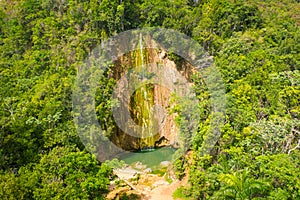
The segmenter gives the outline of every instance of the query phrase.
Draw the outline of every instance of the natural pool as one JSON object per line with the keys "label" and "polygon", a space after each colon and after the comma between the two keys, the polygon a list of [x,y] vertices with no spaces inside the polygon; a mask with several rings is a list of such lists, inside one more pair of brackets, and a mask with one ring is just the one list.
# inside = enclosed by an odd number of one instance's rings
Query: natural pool
{"label": "natural pool", "polygon": [[121,156],[119,159],[124,161],[126,164],[131,165],[139,161],[140,162],[154,170],[160,168],[160,163],[163,161],[172,161],[172,157],[176,150],[176,149],[169,147],[161,147],[163,148],[154,149],[146,151],[143,151],[131,152]]}

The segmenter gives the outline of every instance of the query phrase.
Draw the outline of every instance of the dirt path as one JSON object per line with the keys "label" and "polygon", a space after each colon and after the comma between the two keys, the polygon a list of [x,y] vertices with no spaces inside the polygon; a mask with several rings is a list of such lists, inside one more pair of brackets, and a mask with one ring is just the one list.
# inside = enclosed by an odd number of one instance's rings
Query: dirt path
{"label": "dirt path", "polygon": [[173,200],[173,194],[178,187],[185,185],[187,185],[187,181],[188,179],[186,175],[181,181],[177,180],[168,185],[165,185],[154,188],[148,196],[148,199],[146,200]]}
{"label": "dirt path", "polygon": [[133,179],[139,171],[132,169],[124,169],[122,170],[114,170],[114,172],[119,178],[125,182],[126,186],[120,187],[113,189],[107,197],[109,199],[116,199],[116,197],[122,193],[134,193],[140,196],[144,200],[173,200],[173,194],[178,187],[182,186],[187,185],[187,181],[188,179],[186,175],[182,180],[176,180],[169,184],[164,178],[154,174],[141,173],[138,181],[132,181],[132,177]]}
{"label": "dirt path", "polygon": [[[164,177],[161,177],[157,175],[151,174],[147,174],[145,173],[140,175],[140,179],[136,182],[132,182],[131,179],[135,177],[137,171],[133,170],[117,170],[115,171],[114,171],[117,176],[127,184],[127,192],[133,193],[137,194],[141,196],[143,200],[173,200],[173,194],[177,188],[183,185],[187,185],[187,176],[182,179],[181,181],[177,180],[173,181],[172,183],[168,183],[165,179]],[[109,195],[113,197],[116,196],[120,191],[124,192],[125,191],[120,188],[116,188],[115,190],[111,192],[113,194]],[[116,199],[114,198],[109,198],[112,199]]]}
{"label": "dirt path", "polygon": [[158,187],[151,190],[150,194],[146,195],[148,196],[148,200],[173,200],[173,198],[172,196],[176,189],[180,186],[180,183],[181,182],[177,181],[169,185],[159,186]]}

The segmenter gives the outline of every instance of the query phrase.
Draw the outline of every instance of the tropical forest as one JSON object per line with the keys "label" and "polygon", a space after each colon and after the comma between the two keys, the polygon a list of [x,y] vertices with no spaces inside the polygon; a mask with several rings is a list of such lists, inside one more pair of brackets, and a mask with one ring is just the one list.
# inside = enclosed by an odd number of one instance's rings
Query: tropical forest
{"label": "tropical forest", "polygon": [[44,200],[59,199],[155,200],[256,200],[260,199],[275,200],[300,200],[300,0],[0,0],[0,199],[6,200],[39,199]]}

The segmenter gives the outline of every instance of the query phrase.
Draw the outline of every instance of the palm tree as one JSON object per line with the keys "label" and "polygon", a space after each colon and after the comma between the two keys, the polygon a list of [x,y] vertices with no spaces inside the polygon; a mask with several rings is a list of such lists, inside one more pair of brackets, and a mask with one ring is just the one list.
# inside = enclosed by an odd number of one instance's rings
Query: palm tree
{"label": "palm tree", "polygon": [[212,199],[223,199],[227,200],[231,199],[238,200],[242,200],[259,199],[260,197],[264,197],[269,190],[270,189],[270,185],[269,183],[265,181],[260,179],[257,180],[252,177],[251,176],[248,170],[244,170],[241,172],[235,172],[231,174],[224,174],[220,176],[221,186],[220,190],[213,195]]}

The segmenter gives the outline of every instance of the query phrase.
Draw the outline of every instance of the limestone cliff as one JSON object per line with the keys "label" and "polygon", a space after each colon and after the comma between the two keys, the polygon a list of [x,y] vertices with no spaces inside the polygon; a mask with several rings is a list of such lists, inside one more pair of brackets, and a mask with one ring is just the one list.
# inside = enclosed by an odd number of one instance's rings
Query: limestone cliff
{"label": "limestone cliff", "polygon": [[[115,97],[120,101],[117,115],[115,117],[119,123],[116,127],[113,134],[110,136],[110,140],[122,149],[131,151],[148,148],[167,146],[179,147],[179,129],[175,122],[175,114],[169,112],[174,105],[171,102],[173,85],[182,83],[183,87],[188,87],[186,79],[188,79],[191,71],[189,67],[182,67],[178,73],[178,68],[174,62],[169,59],[166,51],[153,48],[149,48],[141,51],[137,50],[129,53],[121,57],[114,63],[114,67],[111,73],[111,77],[118,80],[118,85],[115,91]],[[158,76],[154,82],[147,83],[139,85],[142,80],[151,79],[151,76]],[[185,80],[178,78],[179,73]],[[138,76],[148,77],[143,79]]]}

